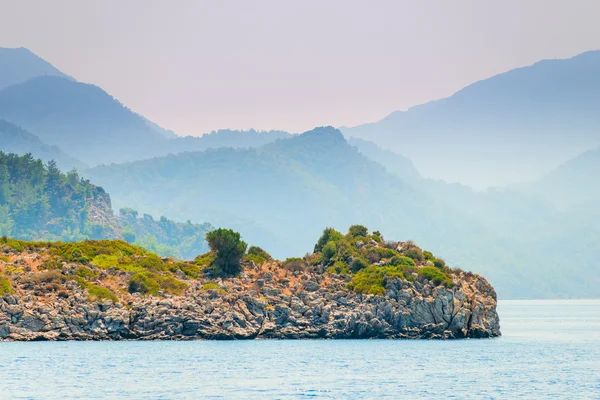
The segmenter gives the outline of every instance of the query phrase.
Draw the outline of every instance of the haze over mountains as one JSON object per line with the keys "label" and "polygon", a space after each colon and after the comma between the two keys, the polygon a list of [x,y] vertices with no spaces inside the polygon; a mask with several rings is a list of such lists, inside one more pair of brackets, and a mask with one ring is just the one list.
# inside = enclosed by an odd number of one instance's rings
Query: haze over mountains
{"label": "haze over mountains", "polygon": [[[117,207],[133,207],[143,213],[237,229],[247,241],[273,250],[273,255],[282,258],[311,251],[314,239],[327,225],[343,231],[351,224],[361,223],[391,235],[388,239],[415,240],[433,252],[447,255],[447,262],[488,276],[502,298],[569,297],[599,297],[600,225],[598,209],[600,196],[593,183],[600,170],[598,143],[598,107],[600,52],[589,52],[569,60],[545,61],[473,84],[449,98],[393,114],[379,123],[341,129],[346,137],[333,127],[321,127],[297,136],[281,131],[219,131],[199,137],[179,137],[132,111],[98,87],[59,76],[46,76],[44,67],[24,82],[14,81],[0,91],[0,148],[1,152],[32,153],[46,161],[54,157],[64,169],[75,167],[95,184],[103,186]],[[546,176],[538,182],[504,189],[476,192],[468,186],[427,179],[432,176],[482,187],[500,183],[512,183],[534,175]],[[29,57],[14,57],[12,63],[42,65],[31,52]],[[174,245],[165,232],[163,242]]]}
{"label": "haze over mountains", "polygon": [[424,176],[483,188],[537,180],[547,172],[586,150],[600,145],[600,51],[591,51],[566,60],[545,60],[528,67],[515,69],[472,84],[449,97],[410,108],[406,111],[397,111],[378,122],[340,129],[345,135],[369,140],[409,157]]}

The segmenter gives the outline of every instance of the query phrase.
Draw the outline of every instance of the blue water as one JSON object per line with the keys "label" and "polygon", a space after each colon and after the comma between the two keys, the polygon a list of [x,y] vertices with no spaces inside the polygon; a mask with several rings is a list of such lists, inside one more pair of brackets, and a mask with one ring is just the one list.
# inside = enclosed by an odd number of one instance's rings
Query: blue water
{"label": "blue water", "polygon": [[69,398],[104,399],[187,399],[210,398],[218,399],[315,398],[319,399],[422,398],[544,398],[600,399],[600,300],[583,301],[501,301],[499,307],[503,337],[498,339],[451,341],[388,341],[384,340],[328,341],[144,342],[74,342],[0,343],[0,398],[55,399]]}

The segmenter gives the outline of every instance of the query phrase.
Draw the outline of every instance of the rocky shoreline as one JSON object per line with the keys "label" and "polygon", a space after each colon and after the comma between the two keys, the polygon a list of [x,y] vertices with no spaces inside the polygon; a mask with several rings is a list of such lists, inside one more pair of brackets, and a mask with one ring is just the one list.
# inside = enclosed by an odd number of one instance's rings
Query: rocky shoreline
{"label": "rocky shoreline", "polygon": [[[359,339],[376,338],[399,339],[437,339],[488,338],[501,336],[496,307],[497,303],[495,290],[483,277],[460,271],[453,275],[453,287],[449,288],[420,277],[411,282],[397,278],[387,280],[384,295],[362,294],[348,289],[349,276],[330,273],[319,273],[313,270],[293,271],[283,268],[280,262],[269,262],[259,266],[253,263],[238,277],[212,280],[210,285],[203,279],[187,279],[188,289],[180,296],[161,293],[157,296],[123,293],[118,300],[90,301],[88,290],[69,279],[57,288],[34,280],[37,253],[24,252],[10,260],[12,265],[21,265],[24,271],[13,274],[14,292],[0,297],[0,341],[69,340],[186,340],[207,339],[224,340],[247,339]],[[125,274],[120,271],[101,271],[100,277],[117,282]],[[62,268],[63,277],[71,275],[78,265],[65,263]]]}

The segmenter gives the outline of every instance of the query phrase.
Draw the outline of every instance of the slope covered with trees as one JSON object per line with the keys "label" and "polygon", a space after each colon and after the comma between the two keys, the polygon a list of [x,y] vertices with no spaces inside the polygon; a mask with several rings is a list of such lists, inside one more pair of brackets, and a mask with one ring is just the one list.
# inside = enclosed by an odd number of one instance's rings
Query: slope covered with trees
{"label": "slope covered with trees", "polygon": [[88,239],[125,239],[163,255],[179,257],[193,257],[209,248],[204,239],[207,232],[213,229],[210,224],[177,223],[163,217],[156,221],[149,215],[138,218],[135,210],[123,210],[119,216],[115,216],[112,209],[110,196],[101,188],[80,177],[75,169],[65,174],[60,171],[55,162],[51,161],[46,164],[28,154],[21,156],[0,152],[0,236],[10,237],[28,240],[49,240],[72,241]]}

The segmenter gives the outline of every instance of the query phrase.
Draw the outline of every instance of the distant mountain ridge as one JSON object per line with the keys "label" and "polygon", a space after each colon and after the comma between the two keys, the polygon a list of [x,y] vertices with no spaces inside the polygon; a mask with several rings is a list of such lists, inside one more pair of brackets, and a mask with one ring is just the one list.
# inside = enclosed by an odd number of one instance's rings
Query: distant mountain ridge
{"label": "distant mountain ridge", "polygon": [[84,163],[66,154],[56,146],[50,146],[43,142],[36,136],[0,118],[0,151],[7,153],[15,153],[21,155],[29,153],[47,163],[52,160],[56,161],[59,167],[64,170],[69,170],[73,168],[79,169],[83,169],[87,167]]}
{"label": "distant mountain ridge", "polygon": [[449,97],[393,113],[379,122],[340,128],[346,136],[367,139],[390,149],[409,155],[419,171],[427,177],[472,185],[476,187],[501,186],[511,183],[535,180],[568,159],[600,144],[600,69],[600,51],[590,51],[569,59],[541,61],[528,67],[518,68],[472,84]]}
{"label": "distant mountain ridge", "polygon": [[0,90],[12,85],[23,83],[33,78],[41,76],[55,76],[72,79],[62,72],[57,69],[49,63],[25,48],[0,48]]}
{"label": "distant mountain ridge", "polygon": [[598,215],[600,215],[600,185],[597,184],[600,174],[600,147],[593,150],[588,151],[570,160],[545,176],[540,180],[532,185],[530,189],[534,192],[544,196],[559,207],[564,209],[584,207],[595,208]]}

